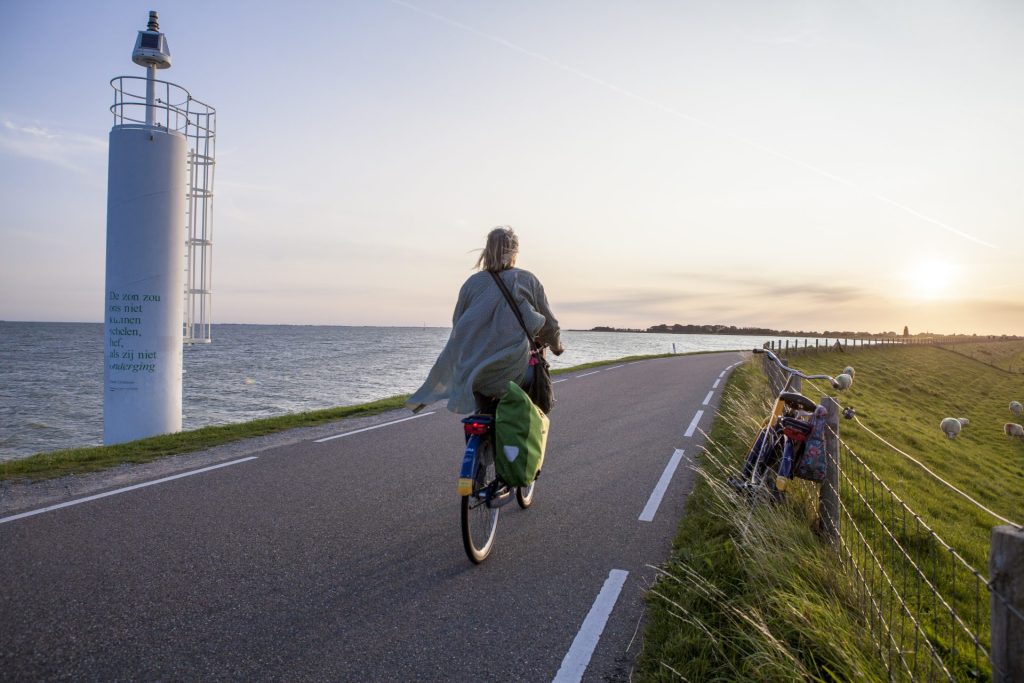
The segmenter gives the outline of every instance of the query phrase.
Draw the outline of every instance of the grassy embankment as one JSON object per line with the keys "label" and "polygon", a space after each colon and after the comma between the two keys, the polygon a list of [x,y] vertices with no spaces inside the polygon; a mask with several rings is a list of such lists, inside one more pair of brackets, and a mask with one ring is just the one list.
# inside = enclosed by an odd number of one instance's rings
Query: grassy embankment
{"label": "grassy embankment", "polygon": [[[751,508],[722,486],[727,468],[739,465],[767,408],[766,386],[758,364],[739,366],[729,383],[702,462],[702,471],[678,531],[671,559],[649,594],[650,617],[644,649],[636,667],[639,680],[886,680],[886,675],[872,645],[853,587],[837,555],[812,533],[817,488],[799,481],[784,508]],[[938,348],[926,347],[860,349],[844,354],[794,354],[791,363],[809,372],[836,374],[848,363],[856,368],[855,386],[837,397],[843,406],[853,405],[864,424],[988,506],[1013,520],[1024,520],[1024,441],[1007,439],[1001,425],[1014,419],[1007,408],[1010,399],[1024,400],[1024,381],[1016,377]],[[926,521],[969,562],[985,574],[990,530],[996,521],[931,478],[927,473],[878,441],[852,420],[840,423],[841,438]],[[966,613],[974,612],[976,592],[946,583],[948,577],[940,575],[938,588]],[[971,419],[957,440],[946,439],[937,426],[946,415]],[[968,652],[953,668],[958,677],[987,680],[987,662],[973,674],[973,652]],[[987,598],[982,605],[982,640],[987,642]],[[804,393],[817,399],[821,393],[805,382]]]}
{"label": "grassy embankment", "polygon": [[[409,395],[399,395],[364,404],[270,417],[241,423],[203,427],[199,429],[148,438],[123,444],[69,449],[37,454],[24,458],[0,462],[0,480],[24,479],[37,480],[98,471],[129,463],[138,464],[173,455],[194,452],[243,439],[267,435],[292,429],[320,425],[351,417],[367,416],[401,408]],[[571,367],[553,370],[553,375],[641,359],[665,357],[673,354],[661,354],[646,356],[631,356],[614,360],[593,362]]]}
{"label": "grassy embankment", "polygon": [[969,357],[996,368],[1019,374],[1024,374],[1024,343],[1017,341],[994,341],[990,342],[962,343],[941,346],[946,350]]}

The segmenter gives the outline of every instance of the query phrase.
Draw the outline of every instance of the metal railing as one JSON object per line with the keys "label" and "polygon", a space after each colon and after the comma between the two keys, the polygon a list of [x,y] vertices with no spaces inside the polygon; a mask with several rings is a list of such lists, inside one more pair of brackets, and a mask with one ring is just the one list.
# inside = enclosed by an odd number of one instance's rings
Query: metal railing
{"label": "metal railing", "polygon": [[[183,343],[209,343],[212,339],[212,255],[213,237],[212,204],[214,189],[216,130],[216,112],[213,107],[192,97],[186,89],[166,81],[133,76],[120,76],[110,80],[115,94],[111,109],[115,127],[156,128],[185,136],[188,143],[187,161],[188,187],[186,198],[185,239],[186,244],[183,331]],[[153,101],[149,101],[146,90],[152,83]]]}

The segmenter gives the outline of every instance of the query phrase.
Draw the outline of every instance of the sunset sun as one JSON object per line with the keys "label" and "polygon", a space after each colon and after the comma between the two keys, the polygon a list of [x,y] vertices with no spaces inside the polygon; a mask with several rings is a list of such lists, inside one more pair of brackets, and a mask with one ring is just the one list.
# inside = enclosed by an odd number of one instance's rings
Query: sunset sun
{"label": "sunset sun", "polygon": [[946,298],[953,294],[957,278],[957,267],[949,262],[934,260],[930,260],[911,265],[906,272],[906,278],[908,286],[908,293],[917,298],[931,299]]}

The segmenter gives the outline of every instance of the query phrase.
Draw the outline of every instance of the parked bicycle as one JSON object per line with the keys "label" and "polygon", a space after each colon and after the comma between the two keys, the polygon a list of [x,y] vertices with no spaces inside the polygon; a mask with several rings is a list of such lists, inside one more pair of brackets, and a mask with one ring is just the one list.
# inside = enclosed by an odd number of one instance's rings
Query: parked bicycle
{"label": "parked bicycle", "polygon": [[522,509],[530,508],[535,492],[536,480],[526,487],[510,487],[497,476],[495,468],[495,447],[494,414],[480,413],[463,419],[466,444],[458,485],[458,492],[461,497],[461,525],[463,544],[469,559],[478,564],[487,558],[493,547],[500,508],[512,501],[513,496]]}
{"label": "parked bicycle", "polygon": [[771,350],[755,348],[754,354],[764,354],[786,374],[787,380],[775,400],[772,411],[762,425],[750,449],[739,477],[730,477],[727,482],[736,490],[754,499],[765,498],[776,503],[784,500],[786,486],[795,469],[798,477],[820,480],[817,473],[798,471],[808,441],[821,437],[814,434],[816,423],[823,426],[824,409],[800,393],[791,390],[793,378],[826,380],[837,390],[843,388],[834,377],[822,374],[809,375],[787,366]]}

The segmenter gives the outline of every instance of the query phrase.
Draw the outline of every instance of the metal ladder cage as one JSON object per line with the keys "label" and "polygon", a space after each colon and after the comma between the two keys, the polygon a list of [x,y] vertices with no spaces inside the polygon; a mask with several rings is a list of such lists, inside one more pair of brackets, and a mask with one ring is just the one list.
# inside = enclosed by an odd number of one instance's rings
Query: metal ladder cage
{"label": "metal ladder cage", "polygon": [[195,100],[190,100],[194,104],[203,106],[205,110],[191,112],[186,133],[189,139],[187,214],[186,270],[183,340],[186,344],[211,343],[212,307],[212,236],[213,232],[212,205],[214,190],[216,113],[214,109]]}
{"label": "metal ladder cage", "polygon": [[216,126],[216,113],[213,107],[192,97],[187,90],[173,83],[153,78],[154,101],[147,102],[147,77],[119,76],[109,81],[115,92],[114,103],[111,107],[115,127],[152,127],[146,122],[148,113],[154,127],[184,135],[188,141],[187,164],[188,182],[185,220],[186,240],[183,330],[183,343],[211,343],[212,309],[212,201],[214,193]]}

